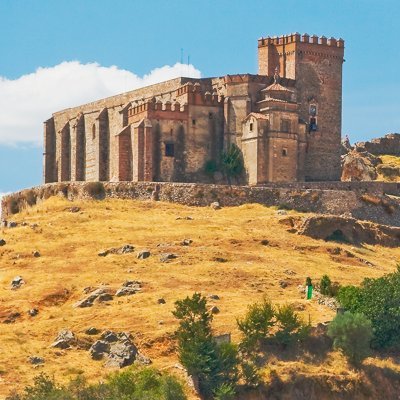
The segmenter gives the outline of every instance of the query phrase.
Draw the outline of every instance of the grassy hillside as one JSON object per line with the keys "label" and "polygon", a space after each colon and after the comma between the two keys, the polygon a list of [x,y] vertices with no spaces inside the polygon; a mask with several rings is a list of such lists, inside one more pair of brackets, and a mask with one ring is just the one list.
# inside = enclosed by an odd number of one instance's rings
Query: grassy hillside
{"label": "grassy hillside", "polygon": [[[340,244],[342,248],[356,255],[349,258],[344,251],[337,256],[328,251],[339,245],[288,233],[275,209],[252,205],[217,210],[161,203],[116,200],[75,202],[53,198],[14,217],[16,222],[27,222],[25,226],[0,231],[7,244],[0,248],[1,285],[0,290],[0,317],[3,322],[12,313],[20,312],[14,323],[1,324],[0,349],[0,398],[14,388],[21,388],[31,381],[32,377],[43,371],[55,376],[58,381],[65,381],[83,372],[89,379],[98,380],[108,372],[101,361],[93,361],[85,349],[61,350],[49,347],[60,329],[69,328],[84,341],[94,340],[84,333],[88,327],[131,332],[141,352],[152,359],[155,366],[179,374],[172,335],[177,325],[171,313],[176,300],[198,291],[206,295],[217,294],[221,300],[210,300],[210,305],[216,305],[220,310],[213,322],[216,333],[231,332],[234,342],[239,340],[235,319],[245,313],[248,304],[267,296],[276,303],[294,302],[306,320],[311,319],[312,325],[332,319],[334,312],[315,300],[306,301],[298,288],[309,275],[316,281],[325,273],[342,284],[358,284],[365,276],[376,277],[393,270],[400,257],[400,249],[367,246],[358,248]],[[278,376],[282,381],[291,380],[294,371],[302,376],[337,378],[342,381],[363,379],[362,372],[352,371],[339,353],[331,352],[324,359],[300,356],[287,359],[272,354],[264,372],[266,381]],[[136,280],[142,282],[142,291],[132,296],[115,298],[111,302],[95,304],[89,308],[74,308],[73,304],[84,297],[84,288],[106,285],[117,289],[126,280]],[[97,256],[100,250],[132,244],[136,252],[122,255]],[[400,371],[395,359],[369,358],[366,363],[377,367]],[[17,275],[21,275],[26,282],[19,290],[11,290],[10,282]],[[28,356],[43,356],[46,364],[36,368],[28,362]],[[178,257],[167,263],[159,262],[162,253],[175,253]],[[150,258],[143,260],[136,259],[137,250],[151,250]],[[37,307],[40,313],[32,318],[26,312]],[[80,207],[80,212],[70,213],[70,206]],[[193,241],[188,247],[181,244],[185,238]],[[285,289],[280,286],[282,279],[289,285]],[[158,304],[158,298],[164,298],[167,304]],[[33,257],[33,251],[39,251],[40,257]]]}

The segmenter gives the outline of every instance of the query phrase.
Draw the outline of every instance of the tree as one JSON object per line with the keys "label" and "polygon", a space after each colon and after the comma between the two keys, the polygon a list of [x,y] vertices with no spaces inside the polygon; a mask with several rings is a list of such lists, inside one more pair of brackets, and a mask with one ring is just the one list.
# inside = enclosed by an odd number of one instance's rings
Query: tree
{"label": "tree", "polygon": [[176,308],[173,314],[179,321],[179,327],[176,333],[178,341],[178,346],[179,358],[182,364],[187,370],[188,374],[193,376],[199,382],[199,392],[207,397],[212,396],[218,388],[224,385],[229,385],[235,387],[238,377],[237,369],[238,361],[238,354],[236,346],[229,343],[218,345],[212,335],[211,327],[212,315],[207,309],[207,302],[205,297],[202,297],[200,293],[194,293],[192,297],[188,297],[175,303]]}
{"label": "tree", "polygon": [[270,329],[274,324],[274,308],[269,300],[268,301],[265,297],[261,303],[255,303],[249,306],[246,315],[242,320],[238,319],[237,322],[238,327],[242,334],[241,348],[247,352],[252,352],[258,348],[262,340],[266,339],[269,333]]}
{"label": "tree", "polygon": [[350,286],[339,289],[338,299],[341,305],[353,313],[362,313],[372,322],[372,326],[374,330],[374,337],[371,343],[374,348],[400,348],[400,267],[400,265],[395,273],[388,274],[376,279],[365,279],[359,288]]}
{"label": "tree", "polygon": [[357,313],[346,312],[343,314],[338,314],[328,327],[328,336],[332,338],[334,348],[342,350],[344,354],[348,357],[349,361],[355,365],[359,365],[368,355],[370,351],[370,343],[373,336],[372,324],[370,320],[366,318],[363,314]]}
{"label": "tree", "polygon": [[229,184],[231,184],[231,178],[237,178],[243,173],[244,167],[243,158],[242,153],[238,146],[232,143],[231,143],[225,152],[224,151],[221,157],[221,167],[227,178]]}
{"label": "tree", "polygon": [[292,343],[304,339],[308,335],[310,327],[304,323],[300,317],[295,311],[292,305],[284,305],[277,308],[275,315],[278,329],[274,336],[276,341],[284,347],[286,347]]}
{"label": "tree", "polygon": [[331,294],[331,287],[332,283],[328,275],[323,275],[320,281],[320,293],[324,295],[330,296]]}

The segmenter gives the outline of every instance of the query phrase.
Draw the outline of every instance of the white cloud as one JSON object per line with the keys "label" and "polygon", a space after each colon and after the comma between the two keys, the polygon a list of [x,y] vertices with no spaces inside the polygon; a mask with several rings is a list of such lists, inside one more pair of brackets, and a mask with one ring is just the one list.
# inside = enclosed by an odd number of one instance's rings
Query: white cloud
{"label": "white cloud", "polygon": [[71,61],[47,68],[39,68],[33,73],[26,75],[14,80],[10,80],[0,76],[0,144],[14,145],[26,143],[40,144],[42,140],[42,122],[49,118],[53,112],[116,94],[181,76],[198,78],[202,75],[194,66],[177,63],[173,66],[164,66],[153,70],[148,74],[140,77],[129,71],[120,69],[116,66],[106,67],[101,66],[97,63],[82,64],[77,61]]}

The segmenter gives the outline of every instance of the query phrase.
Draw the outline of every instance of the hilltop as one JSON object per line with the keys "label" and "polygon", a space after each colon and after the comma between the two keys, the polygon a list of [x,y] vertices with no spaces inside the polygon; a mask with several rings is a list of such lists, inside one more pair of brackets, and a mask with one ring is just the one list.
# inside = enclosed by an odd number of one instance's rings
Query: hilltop
{"label": "hilltop", "polygon": [[[284,221],[287,216],[276,208],[252,204],[215,210],[208,207],[195,207],[159,202],[106,199],[102,201],[85,200],[70,202],[55,196],[12,217],[17,224],[15,228],[1,229],[0,236],[7,243],[0,248],[1,265],[0,312],[2,332],[0,339],[0,395],[4,396],[12,389],[25,387],[42,370],[63,382],[82,373],[95,382],[109,372],[100,361],[92,360],[84,346],[65,351],[49,347],[61,329],[71,329],[83,343],[89,344],[95,339],[84,332],[89,328],[131,333],[138,348],[156,367],[178,375],[183,373],[175,367],[177,359],[173,334],[178,324],[172,315],[174,302],[196,291],[208,296],[217,295],[219,299],[209,299],[210,306],[217,306],[220,312],[215,315],[213,325],[216,334],[232,333],[232,341],[240,341],[235,319],[245,314],[248,305],[267,296],[276,304],[293,303],[301,315],[314,326],[332,319],[336,311],[314,299],[308,302],[299,288],[309,275],[316,283],[324,273],[341,284],[358,284],[366,277],[377,277],[394,270],[400,255],[400,249],[368,245],[356,247],[350,244],[328,242],[290,233]],[[358,372],[351,369],[338,352],[328,352],[323,358],[313,355],[271,355],[263,374],[267,383],[277,376],[283,385],[311,385],[315,393],[338,392],[346,398],[379,398],[382,384],[390,394],[391,379],[397,379],[400,370],[398,358],[376,355],[365,362],[366,369]],[[87,308],[77,308],[73,305],[86,296],[85,292],[103,286],[118,289],[126,281],[140,281],[141,291],[131,296],[115,297],[110,301],[95,304]],[[100,255],[101,251],[127,245],[135,247],[132,253]],[[39,356],[45,359],[43,366],[35,367],[28,361],[28,356]],[[18,290],[11,290],[11,280],[20,275],[25,282]],[[137,252],[147,249],[151,256],[145,260],[137,258]],[[161,263],[160,256],[173,253],[177,257]],[[28,311],[37,308],[37,316],[29,316]],[[289,216],[302,216],[299,212],[288,211]],[[367,388],[368,396],[360,389],[362,385]],[[166,304],[158,304],[162,297]]]}

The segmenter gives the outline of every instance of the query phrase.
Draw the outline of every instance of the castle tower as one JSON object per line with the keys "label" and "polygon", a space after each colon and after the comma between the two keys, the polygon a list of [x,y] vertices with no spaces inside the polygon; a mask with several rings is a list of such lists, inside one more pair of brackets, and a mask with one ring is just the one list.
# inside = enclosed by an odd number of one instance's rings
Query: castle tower
{"label": "castle tower", "polygon": [[344,52],[344,41],[340,39],[303,35],[297,33],[279,37],[258,39],[259,74],[272,76],[276,67],[279,67],[281,77],[296,79],[297,99],[300,119],[307,123],[307,143],[305,163],[305,179],[312,181],[339,180],[341,175],[340,158],[342,99],[342,68]]}

